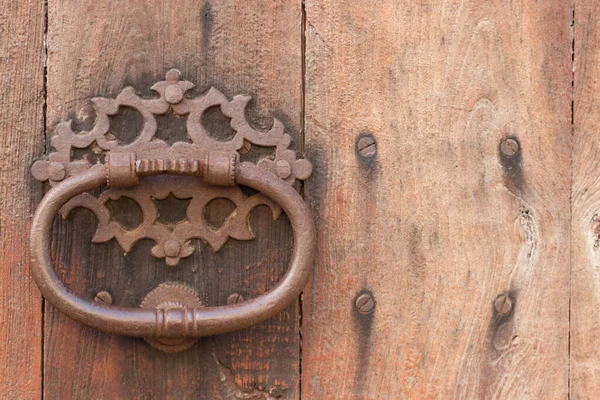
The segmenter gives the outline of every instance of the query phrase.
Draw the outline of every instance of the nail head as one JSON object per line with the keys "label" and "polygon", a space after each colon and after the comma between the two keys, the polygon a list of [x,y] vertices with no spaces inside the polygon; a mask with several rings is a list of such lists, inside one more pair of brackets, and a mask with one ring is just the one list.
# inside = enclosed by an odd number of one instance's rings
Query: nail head
{"label": "nail head", "polygon": [[276,172],[279,178],[283,179],[287,179],[291,174],[291,167],[288,161],[284,160],[278,160],[276,163],[275,168],[276,166]]}

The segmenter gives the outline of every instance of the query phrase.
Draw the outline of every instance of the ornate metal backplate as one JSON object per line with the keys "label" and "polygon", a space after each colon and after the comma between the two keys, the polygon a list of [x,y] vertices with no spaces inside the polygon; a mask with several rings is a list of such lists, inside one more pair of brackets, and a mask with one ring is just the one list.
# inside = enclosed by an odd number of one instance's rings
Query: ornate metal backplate
{"label": "ornate metal backplate", "polygon": [[[139,158],[177,158],[203,159],[209,151],[237,151],[241,154],[247,152],[252,145],[274,148],[273,156],[262,157],[256,164],[270,171],[291,185],[297,180],[306,180],[312,172],[311,163],[304,159],[297,159],[295,151],[289,149],[292,137],[285,133],[283,124],[276,118],[269,132],[262,132],[251,127],[245,117],[245,108],[252,97],[238,94],[230,101],[214,87],[195,99],[184,96],[194,85],[187,81],[181,81],[179,70],[169,70],[164,81],[154,84],[151,89],[160,97],[147,99],[139,97],[131,87],[124,88],[115,99],[95,98],[91,100],[96,113],[96,121],[91,131],[73,132],[70,120],[57,124],[51,143],[54,150],[46,160],[37,161],[32,168],[32,174],[38,181],[48,181],[52,186],[91,167],[93,162],[88,158],[74,160],[73,153],[75,149],[88,149],[100,156],[109,152],[135,152]],[[197,238],[206,242],[217,252],[230,237],[239,240],[249,240],[255,238],[248,221],[250,210],[261,204],[269,205],[275,220],[280,215],[281,207],[260,194],[248,196],[238,187],[220,187],[210,186],[197,179],[167,175],[142,179],[139,185],[128,188],[114,188],[103,191],[98,197],[85,193],[74,198],[61,209],[60,214],[65,218],[74,207],[83,207],[92,211],[98,219],[98,227],[93,239],[95,243],[106,242],[114,238],[126,252],[138,241],[147,237],[157,243],[152,249],[152,256],[166,259],[167,265],[173,266],[192,253],[191,239]],[[120,107],[130,107],[142,115],[143,125],[137,138],[131,143],[123,144],[111,133],[110,118],[118,113]],[[171,145],[157,138],[158,125],[155,116],[170,113],[187,117],[186,129],[190,142],[177,142]],[[142,224],[128,230],[116,221],[106,203],[122,197],[130,198],[140,206],[143,214]],[[177,198],[190,200],[186,213],[188,219],[171,226],[158,221],[158,210],[154,199],[165,199],[170,194]],[[236,132],[231,140],[221,141],[212,137],[202,124],[202,116],[209,108],[219,106],[224,116],[230,118],[230,126]],[[237,207],[218,230],[211,226],[204,217],[206,205],[216,198],[230,199]]]}

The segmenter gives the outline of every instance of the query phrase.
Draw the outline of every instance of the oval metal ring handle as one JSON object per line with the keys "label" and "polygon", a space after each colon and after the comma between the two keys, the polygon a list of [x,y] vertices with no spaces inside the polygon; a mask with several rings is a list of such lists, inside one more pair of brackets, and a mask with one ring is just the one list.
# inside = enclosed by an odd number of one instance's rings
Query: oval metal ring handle
{"label": "oval metal ring handle", "polygon": [[[301,197],[294,189],[270,172],[251,164],[237,162],[237,154],[221,153],[210,153],[206,160],[136,160],[134,153],[109,154],[106,164],[95,165],[88,170],[66,179],[54,187],[44,196],[33,218],[30,244],[31,248],[32,274],[44,297],[59,310],[71,318],[96,329],[115,334],[140,337],[198,337],[224,333],[248,327],[273,316],[295,301],[307,282],[313,265],[315,249],[315,230],[311,213]],[[72,197],[104,184],[112,186],[131,186],[137,184],[139,176],[165,174],[204,176],[204,181],[210,184],[240,184],[256,189],[280,205],[289,217],[293,229],[294,241],[290,266],[281,280],[275,287],[258,297],[236,304],[216,307],[159,309],[114,307],[81,298],[69,292],[56,275],[49,254],[51,230],[56,213]]]}

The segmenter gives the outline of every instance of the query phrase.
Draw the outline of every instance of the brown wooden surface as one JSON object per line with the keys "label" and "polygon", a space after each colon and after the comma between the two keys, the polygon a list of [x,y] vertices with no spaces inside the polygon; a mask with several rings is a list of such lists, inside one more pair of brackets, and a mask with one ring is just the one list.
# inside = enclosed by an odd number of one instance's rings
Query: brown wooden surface
{"label": "brown wooden surface", "polygon": [[[126,85],[132,85],[139,93],[150,95],[149,87],[171,68],[180,68],[184,79],[197,83],[196,93],[202,93],[213,85],[230,97],[240,93],[250,94],[255,98],[247,117],[258,128],[269,128],[274,116],[282,120],[294,138],[298,149],[301,109],[301,2],[255,2],[137,1],[119,2],[99,0],[78,2],[50,0],[48,6],[48,127],[65,118],[76,118],[76,128],[88,128],[94,119],[86,102],[93,96],[114,96]],[[46,310],[45,336],[44,393],[47,399],[86,398],[108,398],[115,399],[148,398],[196,399],[265,398],[268,393],[290,399],[298,398],[299,358],[298,306],[294,305],[274,319],[242,332],[205,339],[188,351],[175,355],[164,354],[150,347],[141,340],[107,335],[86,328],[68,319],[49,306]],[[85,211],[76,212],[72,219],[55,224],[53,252],[61,279],[76,293],[92,299],[99,290],[110,291],[116,305],[137,306],[146,293],[163,281],[184,281],[196,287],[205,305],[222,305],[234,291],[247,298],[257,296],[276,283],[287,267],[291,242],[289,223],[285,217],[273,223],[268,212],[264,208],[255,211],[251,223],[259,238],[250,242],[230,242],[216,255],[203,244],[197,244],[198,251],[172,270],[150,256],[151,242],[139,243],[126,257],[116,243],[92,245],[93,217]],[[177,119],[161,119],[158,124],[169,132],[161,137],[170,140],[182,134]],[[126,141],[136,126],[121,119],[118,137]],[[135,210],[123,203],[113,205],[135,220]],[[160,213],[175,214],[178,206],[168,203]],[[223,126],[214,121],[208,121],[212,127]]]}
{"label": "brown wooden surface", "polygon": [[[397,0],[339,2],[306,0],[306,20],[300,2],[182,1],[48,1],[46,15],[43,1],[0,1],[0,64],[2,68],[0,148],[4,157],[0,175],[0,399],[140,398],[293,399],[475,398],[595,398],[600,390],[600,291],[597,284],[600,261],[600,164],[597,160],[600,125],[600,1],[576,2],[575,24],[571,1],[521,2],[436,2]],[[187,352],[167,356],[140,340],[101,334],[66,318],[43,303],[29,273],[28,248],[30,218],[43,190],[30,176],[30,164],[44,152],[44,120],[49,131],[59,121],[71,117],[77,130],[91,127],[94,117],[88,101],[93,96],[115,96],[123,86],[132,85],[142,95],[173,66],[197,85],[196,94],[214,85],[229,96],[246,92],[255,98],[247,117],[258,127],[268,128],[274,115],[285,123],[300,148],[302,125],[306,124],[306,154],[316,168],[305,189],[318,223],[319,249],[315,272],[303,300],[303,315],[297,303],[272,320],[242,332],[203,339]],[[92,214],[77,209],[67,221],[56,221],[52,251],[60,278],[75,292],[91,299],[100,289],[111,292],[117,305],[137,306],[145,294],[162,281],[182,280],[197,288],[205,305],[223,304],[233,291],[252,298],[275,284],[287,266],[292,237],[286,216],[274,222],[264,207],[254,211],[251,223],[259,238],[251,242],[230,242],[217,254],[198,242],[196,254],[170,270],[149,255],[152,242],[141,242],[126,256],[115,243],[91,245],[95,224]],[[183,138],[181,119],[160,117],[161,137],[171,143]],[[356,152],[357,138],[368,133],[377,139],[377,156],[367,159]],[[373,314],[359,314],[353,306],[357,295],[371,292],[376,302]],[[140,217],[133,205],[118,201],[111,206],[127,224]],[[501,156],[499,142],[509,136],[519,140],[521,151],[514,157]],[[137,124],[116,117],[116,136],[129,141]],[[492,305],[499,295],[509,295],[514,306],[507,315],[499,315]],[[161,203],[161,216],[176,220],[182,210],[175,200]],[[220,136],[230,135],[217,114],[204,122]],[[222,220],[231,209],[222,203],[208,214],[212,221]],[[44,19],[48,20],[46,92],[44,86]],[[302,62],[306,69],[303,111]],[[301,37],[305,25],[305,50]]]}
{"label": "brown wooden surface", "polygon": [[0,167],[0,399],[37,399],[41,396],[42,326],[42,301],[38,290],[29,273],[29,228],[34,205],[41,195],[41,188],[29,179],[29,168],[34,159],[44,152],[43,108],[44,104],[43,36],[45,23],[43,3],[38,1],[0,1],[0,89],[0,149],[2,156],[2,163]]}
{"label": "brown wooden surface", "polygon": [[574,74],[574,123],[572,205],[572,231],[571,338],[571,357],[570,370],[572,399],[595,399],[600,391],[600,246],[600,163],[600,80],[600,1],[594,0],[585,2],[577,2],[575,19]]}
{"label": "brown wooden surface", "polygon": [[[568,393],[570,172],[571,108],[571,3],[557,0],[541,2],[473,1],[462,2],[356,1],[308,0],[306,27],[306,154],[317,166],[308,184],[306,193],[317,215],[319,241],[318,260],[311,286],[304,296],[303,332],[302,397],[307,399],[464,398],[566,398]],[[356,153],[355,144],[359,134],[372,133],[377,140],[377,156],[367,160]],[[354,311],[354,298],[362,291],[371,291],[376,303],[374,314],[363,315]],[[521,152],[513,158],[500,157],[499,142],[510,135],[521,143]],[[500,294],[508,294],[515,305],[506,317],[494,311],[493,302]]]}

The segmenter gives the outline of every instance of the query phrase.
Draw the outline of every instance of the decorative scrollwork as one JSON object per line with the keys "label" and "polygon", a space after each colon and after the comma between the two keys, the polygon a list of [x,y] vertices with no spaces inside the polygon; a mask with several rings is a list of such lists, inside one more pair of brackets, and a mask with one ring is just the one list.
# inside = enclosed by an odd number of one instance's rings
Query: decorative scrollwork
{"label": "decorative scrollwork", "polygon": [[[251,145],[274,148],[274,157],[262,157],[256,164],[292,185],[296,179],[306,180],[312,172],[311,163],[304,159],[297,159],[295,151],[289,149],[291,138],[285,131],[282,123],[276,118],[269,132],[261,132],[251,127],[245,117],[245,109],[252,97],[238,94],[231,101],[214,87],[196,98],[185,97],[185,93],[194,87],[192,83],[180,80],[179,70],[169,70],[164,81],[153,84],[152,88],[160,97],[147,99],[139,97],[131,87],[126,87],[113,99],[96,97],[91,100],[96,113],[96,120],[91,130],[74,133],[71,120],[57,124],[51,143],[54,150],[46,160],[37,161],[32,168],[32,174],[38,181],[47,181],[52,186],[93,166],[89,159],[73,159],[73,150],[91,148],[95,153],[102,154],[110,152],[134,152],[140,158],[178,158],[203,159],[209,151],[247,151]],[[157,242],[151,251],[154,257],[165,258],[168,265],[173,266],[194,251],[189,244],[191,239],[198,238],[206,242],[217,252],[230,237],[239,240],[249,240],[255,238],[248,224],[249,213],[255,207],[262,204],[269,206],[275,220],[281,214],[280,207],[260,194],[246,196],[239,187],[215,187],[190,178],[170,176],[147,177],[136,186],[129,188],[115,188],[106,190],[97,197],[87,193],[75,197],[59,211],[65,218],[75,207],[83,207],[92,211],[98,219],[98,227],[93,239],[95,243],[106,242],[114,238],[126,252],[138,241],[147,237]],[[143,125],[136,139],[128,144],[119,143],[111,132],[110,117],[117,114],[120,107],[130,107],[142,115]],[[116,200],[124,196],[133,200],[140,206],[143,213],[143,222],[134,229],[126,229],[113,219],[106,204],[109,200]],[[171,145],[156,137],[158,126],[155,116],[170,113],[187,117],[186,129],[190,142],[177,142]],[[191,199],[187,211],[187,220],[170,227],[158,221],[158,211],[153,199],[165,199],[170,194],[179,199]],[[208,109],[217,106],[229,120],[235,134],[230,141],[219,141],[209,135],[202,123],[202,116]],[[215,198],[227,198],[235,204],[236,209],[218,230],[208,225],[204,217],[204,211],[207,204]]]}

